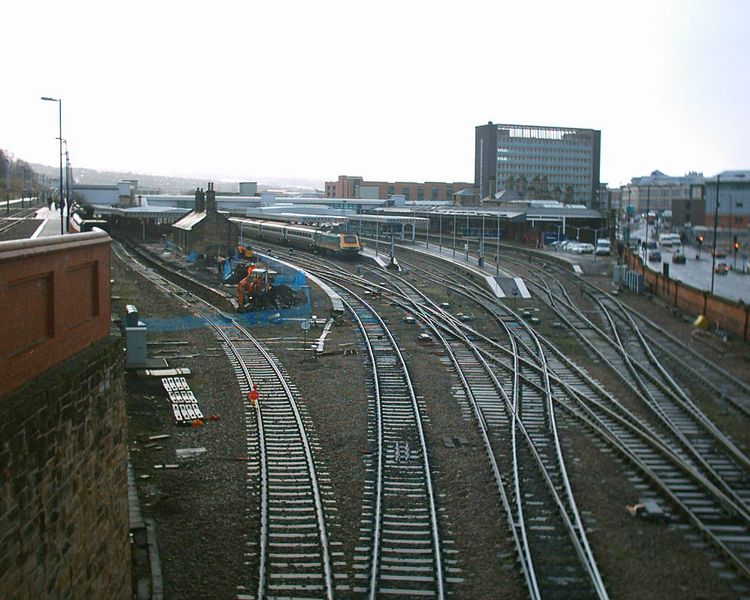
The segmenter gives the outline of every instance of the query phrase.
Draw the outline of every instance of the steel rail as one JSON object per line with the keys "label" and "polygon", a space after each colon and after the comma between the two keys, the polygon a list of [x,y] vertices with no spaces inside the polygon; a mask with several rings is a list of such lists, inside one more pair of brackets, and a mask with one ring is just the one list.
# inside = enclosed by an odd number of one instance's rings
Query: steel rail
{"label": "steel rail", "polygon": [[[647,326],[652,333],[644,336],[652,343],[666,353],[678,368],[682,366],[686,355],[691,358],[691,366],[690,375],[695,376],[717,392],[723,394],[727,401],[746,417],[750,417],[750,383],[741,380],[719,365],[701,354],[693,348],[643,315],[637,312],[624,303],[608,294],[611,300],[617,304],[623,312],[628,314],[642,325]],[[533,261],[539,263],[560,273],[568,280],[573,280],[572,274],[553,262],[545,262],[537,258]],[[575,278],[576,282],[581,283],[585,288],[601,294],[608,293],[592,283]],[[518,259],[509,259],[518,264],[526,264]],[[672,349],[666,349],[670,344]]]}
{"label": "steel rail", "polygon": [[[433,486],[426,440],[421,420],[421,415],[411,379],[403,356],[390,330],[375,309],[351,290],[328,277],[328,282],[341,293],[354,299],[378,325],[381,332],[386,336],[401,367],[399,371],[404,381],[413,417],[413,423],[419,440],[422,469],[428,507],[435,573],[434,577],[437,597],[443,599],[445,595],[440,539]],[[369,596],[374,599],[378,592],[380,554],[376,551],[380,548],[379,540],[380,536],[380,521],[383,517],[383,481],[386,464],[382,457],[384,451],[382,444],[386,421],[381,408],[377,413],[378,425],[379,454],[378,461],[377,505],[380,509],[375,515],[375,533],[373,543],[373,556],[371,566]],[[365,339],[373,370],[374,378],[377,382],[379,375],[378,364],[370,339],[370,333],[357,312],[357,307],[349,300],[343,298],[344,304],[354,316]],[[377,385],[376,404],[382,405],[381,387]],[[408,590],[401,590],[402,593],[408,594]],[[324,278],[328,276],[318,275]]]}
{"label": "steel rail", "polygon": [[[211,319],[190,300],[196,300],[221,317],[224,323],[230,323],[256,350],[274,374],[282,389],[293,414],[299,438],[305,457],[305,462],[313,497],[320,546],[321,550],[320,554],[323,571],[325,597],[330,600],[334,598],[332,570],[320,490],[312,454],[304,425],[291,389],[275,360],[245,328],[237,320],[227,316],[208,302],[186,291],[176,284],[167,280],[160,275],[154,273],[148,278],[156,285],[187,305],[190,310],[205,321],[223,341],[227,351],[241,371],[245,380],[245,386],[248,390],[253,382],[246,360],[237,346],[217,323],[219,319]],[[266,576],[268,560],[269,534],[269,479],[268,454],[263,416],[260,403],[255,404],[256,423],[258,428],[261,480],[260,539],[258,590],[257,599],[266,597]],[[136,260],[131,258],[131,263],[137,264],[145,270],[150,271]],[[177,289],[182,293],[174,293]]]}
{"label": "steel rail", "polygon": [[[555,459],[562,474],[563,482],[562,487],[566,494],[572,521],[568,514],[535,444],[523,421],[518,391],[521,387],[519,377],[521,370],[517,362],[518,354],[515,344],[515,333],[505,326],[509,338],[513,346],[515,363],[512,370],[517,383],[513,386],[513,403],[506,395],[502,386],[478,352],[474,342],[470,341],[460,329],[460,322],[438,307],[411,283],[393,275],[417,295],[427,305],[431,305],[429,311],[410,298],[413,304],[410,308],[411,312],[419,314],[421,319],[430,324],[431,329],[438,334],[438,326],[431,322],[437,319],[443,319],[453,331],[452,335],[458,337],[473,353],[489,374],[504,400],[514,423],[513,431],[518,428],[531,451],[562,517],[579,559],[590,579],[594,590],[600,598],[607,598],[606,590],[587,541],[566,473],[558,438],[555,439],[555,446],[558,451]],[[524,522],[522,507],[523,503],[521,491],[519,486],[520,478],[517,472],[517,461],[515,461],[514,489],[519,509],[519,524]],[[534,583],[530,590],[531,595],[540,594],[534,573],[533,562],[529,557],[528,570],[524,568],[524,574],[534,576]],[[453,357],[453,361],[461,375],[462,380],[467,380],[463,374],[463,367],[441,334],[447,352]],[[476,409],[480,411],[479,423],[485,423],[482,409],[477,404]],[[524,527],[523,543],[528,548]],[[517,452],[514,440],[512,445],[516,457]]]}
{"label": "steel rail", "polygon": [[692,456],[731,497],[742,507],[745,503],[731,484],[716,469],[709,459],[705,457],[694,441],[687,437],[683,430],[666,411],[662,401],[658,400],[641,374],[647,378],[656,391],[663,395],[666,401],[670,400],[678,405],[705,430],[707,434],[716,440],[741,464],[745,464],[748,460],[736,446],[706,418],[692,402],[686,403],[682,396],[676,395],[673,388],[659,381],[639,363],[632,360],[608,312],[605,311],[604,317],[610,320],[610,325],[615,339],[610,338],[594,324],[578,309],[571,303],[567,308],[578,314],[577,318],[581,319],[607,343],[615,347],[617,354],[630,372],[640,391],[633,384],[612,362],[611,358],[605,355],[601,349],[582,333],[581,328],[576,326],[555,306],[550,306],[557,314],[576,334],[623,382],[637,396],[646,400],[646,405],[678,440],[681,444]]}
{"label": "steel rail", "polygon": [[[714,533],[706,523],[676,494],[651,471],[649,472],[656,485],[667,492],[666,496],[675,499],[675,503],[686,515],[691,522],[695,524],[708,540],[722,552],[725,556],[743,575],[747,576],[748,568],[742,558],[731,548],[725,543],[721,536]],[[691,474],[699,481],[718,499],[719,505],[736,514],[737,507],[720,492],[709,482],[693,471]],[[679,464],[680,468],[690,470],[681,459],[673,456],[673,460]],[[591,402],[589,397],[581,397],[581,403],[585,406],[584,401]],[[622,440],[617,443],[622,444]]]}

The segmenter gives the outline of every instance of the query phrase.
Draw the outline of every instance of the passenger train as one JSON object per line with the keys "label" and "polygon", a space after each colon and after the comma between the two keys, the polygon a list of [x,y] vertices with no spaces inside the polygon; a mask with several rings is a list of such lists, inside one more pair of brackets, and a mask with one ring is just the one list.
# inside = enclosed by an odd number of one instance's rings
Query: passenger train
{"label": "passenger train", "polygon": [[278,221],[256,220],[249,220],[245,219],[240,222],[242,235],[246,235],[252,239],[265,240],[272,242],[284,244],[298,248],[346,257],[356,257],[364,246],[360,241],[358,235],[345,232],[336,232],[330,229],[283,223]]}

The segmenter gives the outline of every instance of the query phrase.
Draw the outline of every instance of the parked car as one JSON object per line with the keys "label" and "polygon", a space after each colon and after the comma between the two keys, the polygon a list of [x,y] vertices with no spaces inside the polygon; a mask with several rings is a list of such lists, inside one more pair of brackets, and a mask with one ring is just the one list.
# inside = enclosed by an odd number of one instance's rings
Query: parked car
{"label": "parked car", "polygon": [[594,248],[593,244],[587,243],[578,243],[571,251],[578,254],[594,254]]}
{"label": "parked car", "polygon": [[661,262],[662,260],[661,252],[657,250],[652,250],[648,255],[648,261],[651,262]]}
{"label": "parked car", "polygon": [[721,262],[717,263],[714,270],[716,274],[723,275],[724,275],[728,274],[729,270],[729,266],[727,263]]}
{"label": "parked car", "polygon": [[677,252],[675,252],[672,256],[672,263],[679,264],[685,264],[686,262],[686,258],[684,254]]}

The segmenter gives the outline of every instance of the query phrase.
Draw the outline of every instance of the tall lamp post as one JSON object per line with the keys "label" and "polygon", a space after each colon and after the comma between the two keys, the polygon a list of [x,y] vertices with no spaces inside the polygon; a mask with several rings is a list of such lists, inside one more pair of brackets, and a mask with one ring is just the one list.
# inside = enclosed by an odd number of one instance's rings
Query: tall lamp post
{"label": "tall lamp post", "polygon": [[711,294],[715,293],[714,292],[715,267],[716,259],[717,235],[719,200],[719,193],[720,175],[717,173],[716,192],[716,201],[714,219],[713,244],[712,255],[711,282]]}
{"label": "tall lamp post", "polygon": [[59,164],[59,176],[60,178],[59,185],[60,217],[61,235],[64,235],[64,213],[63,170],[63,142],[61,124],[61,99],[58,99],[50,97],[42,97],[41,100],[45,101],[58,102],[59,132],[59,151],[60,155]]}
{"label": "tall lamp post", "polygon": [[71,202],[70,185],[71,171],[70,167],[69,154],[66,138],[63,141],[65,145],[65,186],[66,200],[65,205],[66,209],[65,230],[69,233],[70,206]]}
{"label": "tall lamp post", "polygon": [[646,247],[644,253],[644,266],[648,256],[649,242],[649,229],[650,207],[650,184],[647,187],[647,197],[646,220],[646,235],[645,233],[646,240]]}

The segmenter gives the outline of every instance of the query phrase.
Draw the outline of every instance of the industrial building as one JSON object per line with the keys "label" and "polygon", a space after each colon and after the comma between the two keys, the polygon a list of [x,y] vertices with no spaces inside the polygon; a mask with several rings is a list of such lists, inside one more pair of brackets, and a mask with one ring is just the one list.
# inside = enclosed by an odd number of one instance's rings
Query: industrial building
{"label": "industrial building", "polygon": [[656,169],[650,175],[632,178],[630,183],[621,187],[620,199],[621,205],[629,216],[639,213],[652,212],[665,218],[674,226],[684,227],[694,225],[704,225],[704,176],[700,173],[691,172],[683,176],[669,176]]}
{"label": "industrial building", "polygon": [[[716,177],[705,178],[705,221],[707,226],[714,226],[715,221],[719,227],[736,231],[742,229],[750,228],[750,170],[733,170],[720,172]],[[718,198],[718,209],[716,203]]]}
{"label": "industrial building", "polygon": [[554,200],[569,204],[581,204],[594,209],[604,208],[599,205],[601,132],[597,130],[529,125],[497,124],[490,122],[475,128],[475,183],[482,198],[501,196],[518,199],[543,200]]}
{"label": "industrial building", "polygon": [[366,181],[361,177],[340,175],[337,181],[325,182],[325,194],[326,198],[386,199],[396,195],[404,196],[407,201],[428,201],[449,202],[453,200],[454,194],[468,187],[472,187],[473,183],[465,182],[441,182],[427,181],[422,183],[414,182],[396,182]]}

